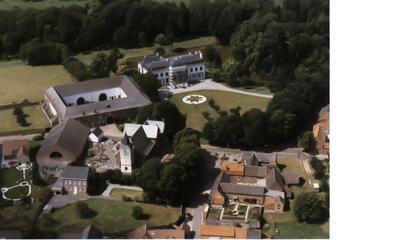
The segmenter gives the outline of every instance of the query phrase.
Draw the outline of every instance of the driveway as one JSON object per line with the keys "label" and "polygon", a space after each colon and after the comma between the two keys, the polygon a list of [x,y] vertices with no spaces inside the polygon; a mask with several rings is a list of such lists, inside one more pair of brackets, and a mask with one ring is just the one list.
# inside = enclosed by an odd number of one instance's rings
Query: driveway
{"label": "driveway", "polygon": [[164,90],[160,90],[161,94],[163,92],[169,92],[173,94],[177,94],[182,93],[194,91],[205,90],[218,90],[232,92],[239,93],[252,96],[267,98],[271,99],[272,97],[273,99],[273,94],[268,94],[254,93],[236,89],[229,87],[226,86],[220,83],[215,82],[211,79],[206,79],[197,84],[194,85],[187,88],[181,88]]}

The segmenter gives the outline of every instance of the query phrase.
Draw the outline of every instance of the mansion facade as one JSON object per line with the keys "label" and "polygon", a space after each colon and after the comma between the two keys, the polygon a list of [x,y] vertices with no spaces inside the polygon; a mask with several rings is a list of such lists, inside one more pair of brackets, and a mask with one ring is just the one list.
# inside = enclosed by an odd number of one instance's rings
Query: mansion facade
{"label": "mansion facade", "polygon": [[141,59],[138,63],[138,70],[141,74],[145,74],[149,72],[154,74],[158,80],[161,86],[169,84],[175,84],[182,83],[186,82],[190,80],[203,80],[205,77],[205,65],[202,54],[199,50],[195,52],[182,55],[165,58],[158,54],[150,56],[146,56]]}

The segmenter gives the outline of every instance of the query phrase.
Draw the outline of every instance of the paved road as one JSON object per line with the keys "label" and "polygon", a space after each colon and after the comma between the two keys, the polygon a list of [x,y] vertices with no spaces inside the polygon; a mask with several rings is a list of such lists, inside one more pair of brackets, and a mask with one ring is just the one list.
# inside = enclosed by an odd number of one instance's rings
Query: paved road
{"label": "paved road", "polygon": [[[246,91],[240,90],[225,86],[223,84],[212,81],[212,79],[208,79],[201,81],[201,82],[190,87],[186,88],[169,89],[168,91],[173,94],[176,94],[188,92],[202,90],[217,90],[233,92],[249,95],[254,96],[266,98],[273,98],[273,94],[268,94],[254,93]],[[167,91],[165,90],[160,90],[163,91]]]}
{"label": "paved road", "polygon": [[202,223],[203,212],[204,206],[202,205],[199,206],[193,209],[192,214],[193,218],[191,226],[191,231],[194,231],[195,233],[195,234],[194,238],[196,239],[200,238],[200,227]]}
{"label": "paved road", "polygon": [[116,188],[120,188],[125,189],[139,191],[143,191],[143,189],[137,186],[129,186],[116,184],[112,184],[108,183],[108,187],[106,189],[102,194],[102,196],[106,196],[106,197],[110,196],[111,191]]}

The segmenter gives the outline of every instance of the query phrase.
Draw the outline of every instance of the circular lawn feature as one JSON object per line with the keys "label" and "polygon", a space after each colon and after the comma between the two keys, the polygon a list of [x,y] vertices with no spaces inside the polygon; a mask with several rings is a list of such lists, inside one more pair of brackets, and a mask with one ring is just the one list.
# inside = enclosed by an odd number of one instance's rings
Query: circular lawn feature
{"label": "circular lawn feature", "polygon": [[192,95],[187,95],[182,98],[182,101],[187,104],[201,104],[207,101],[207,97],[203,96],[204,95],[190,94]]}

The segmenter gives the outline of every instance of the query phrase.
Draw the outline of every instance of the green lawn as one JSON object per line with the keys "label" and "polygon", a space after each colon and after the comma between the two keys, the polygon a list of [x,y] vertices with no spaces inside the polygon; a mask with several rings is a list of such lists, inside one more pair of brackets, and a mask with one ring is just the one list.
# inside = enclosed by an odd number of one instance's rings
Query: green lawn
{"label": "green lawn", "polygon": [[[272,234],[273,238],[280,239],[307,238],[312,239],[324,239],[329,238],[329,221],[325,223],[321,224],[315,224],[299,223],[296,218],[293,212],[293,204],[294,200],[290,200],[290,210],[286,211],[282,213],[264,213],[264,217],[268,224],[268,227],[264,227],[263,232],[265,233]],[[294,192],[294,196],[298,196],[301,192],[308,191],[308,185],[304,183],[304,188],[296,186],[290,188]],[[279,233],[274,233],[274,223],[278,224]]]}
{"label": "green lawn", "polygon": [[13,102],[20,102],[25,99],[32,101],[38,101],[42,99],[44,91],[51,86],[69,83],[74,81],[62,65],[40,66],[33,67],[29,65],[26,65],[21,62],[13,61],[9,63],[5,62],[0,62],[0,105],[9,104]]}
{"label": "green lawn", "polygon": [[0,10],[10,10],[17,7],[24,9],[28,8],[43,9],[49,7],[66,7],[74,5],[84,6],[88,1],[89,0],[48,0],[36,1],[16,0],[1,0],[0,3]]}
{"label": "green lawn", "polygon": [[0,181],[1,187],[10,187],[15,185],[23,178],[22,173],[22,171],[20,171],[15,168],[0,168]]}
{"label": "green lawn", "polygon": [[16,120],[16,116],[13,113],[13,109],[0,110],[0,132],[13,131],[17,130],[34,129],[45,128],[50,127],[50,125],[41,109],[39,105],[31,106],[22,108],[26,116],[26,120],[29,125],[23,127],[18,124]]}
{"label": "green lawn", "polygon": [[[41,221],[38,226],[42,229],[51,230],[55,230],[66,229],[76,227],[84,227],[89,224],[93,224],[97,227],[106,232],[134,228],[146,223],[148,227],[167,225],[175,222],[178,218],[180,214],[180,210],[178,208],[166,207],[159,205],[110,200],[98,199],[92,199],[85,201],[89,206],[98,213],[93,219],[81,219],[76,210],[76,203],[68,205],[60,209],[58,209],[50,215],[59,223],[52,226],[44,226]],[[132,209],[135,203],[143,208],[145,214],[150,214],[149,219],[145,220],[135,220],[132,216]]]}
{"label": "green lawn", "polygon": [[18,199],[27,196],[27,195],[29,192],[29,187],[27,186],[19,186],[8,190],[4,195],[9,198],[12,199]]}
{"label": "green lawn", "polygon": [[207,100],[214,99],[215,103],[223,110],[229,111],[229,109],[239,106],[242,108],[241,113],[243,113],[253,108],[258,108],[262,110],[266,110],[269,99],[230,92],[221,91],[205,90],[200,91],[195,91],[188,93],[176,94],[171,97],[170,101],[176,104],[179,109],[182,113],[186,114],[187,118],[186,126],[194,129],[201,130],[206,121],[206,120],[201,113],[205,111],[209,112],[211,117],[217,117],[218,114],[209,106],[208,101],[202,104],[196,105],[191,105],[183,103],[182,98],[189,94],[200,94],[206,96]]}
{"label": "green lawn", "polygon": [[111,190],[110,196],[119,197],[123,198],[122,197],[124,196],[129,197],[136,200],[137,201],[143,201],[143,196],[142,198],[143,191],[138,191],[126,189],[118,188]]}
{"label": "green lawn", "polygon": [[50,190],[44,187],[33,186],[32,191],[32,195],[30,196],[34,198],[33,205],[24,205],[20,202],[17,202],[14,206],[5,207],[0,209],[0,225],[2,229],[26,229],[30,227],[35,217],[39,212],[43,201]]}
{"label": "green lawn", "polygon": [[[204,37],[201,37],[189,40],[179,42],[175,42],[171,45],[163,46],[166,52],[165,55],[176,55],[171,50],[171,49],[180,47],[192,50],[199,49],[204,47],[210,45],[216,44],[216,39],[212,36],[208,36]],[[120,52],[123,54],[125,58],[133,59],[137,59],[146,55],[152,55],[158,46],[154,45],[155,46],[130,49],[126,49],[120,48]],[[107,54],[110,50],[105,50],[101,51],[94,51],[89,54],[84,54],[81,53],[75,56],[86,64],[90,64],[96,55],[101,52]]]}

